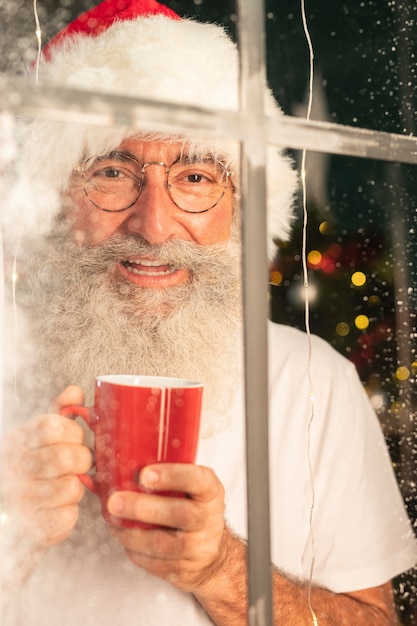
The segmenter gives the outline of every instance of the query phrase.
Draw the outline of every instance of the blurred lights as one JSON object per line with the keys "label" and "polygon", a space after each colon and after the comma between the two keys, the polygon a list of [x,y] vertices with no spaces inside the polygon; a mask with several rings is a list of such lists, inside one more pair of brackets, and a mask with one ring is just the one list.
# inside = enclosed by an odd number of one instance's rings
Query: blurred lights
{"label": "blurred lights", "polygon": [[343,251],[341,246],[338,244],[331,244],[327,250],[322,252],[315,250],[310,251],[307,256],[307,260],[309,268],[315,270],[320,270],[327,274],[333,274],[337,268],[341,266],[339,260]]}
{"label": "blurred lights", "polygon": [[374,393],[370,396],[370,400],[371,404],[375,411],[379,411],[383,409],[385,405],[385,399],[383,394],[379,392],[378,393]]}
{"label": "blurred lights", "polygon": [[315,302],[318,298],[319,292],[315,284],[310,282],[307,287],[303,285],[295,285],[290,288],[288,292],[288,301],[294,306],[298,308],[304,308],[306,300],[306,296],[308,296],[308,302],[311,304]]}
{"label": "blurred lights", "polygon": [[364,330],[368,328],[369,324],[369,318],[365,315],[361,314],[356,317],[354,321],[356,327],[360,330]]}
{"label": "blurred lights", "polygon": [[323,235],[328,235],[332,234],[333,230],[331,223],[327,221],[323,221],[319,226],[319,232]]}
{"label": "blurred lights", "polygon": [[366,277],[364,273],[359,271],[352,273],[351,280],[352,284],[357,287],[363,286],[366,282]]}
{"label": "blurred lights", "polygon": [[272,284],[275,285],[279,285],[281,284],[283,279],[283,275],[277,270],[275,270],[271,272],[271,274],[270,279]]}
{"label": "blurred lights", "polygon": [[391,403],[391,411],[394,415],[398,415],[402,413],[403,408],[403,404],[401,401],[397,400]]}
{"label": "blurred lights", "polygon": [[309,264],[313,266],[317,266],[321,263],[322,257],[321,253],[317,250],[313,250],[308,253],[307,259]]}
{"label": "blurred lights", "polygon": [[398,367],[395,373],[395,377],[400,381],[404,381],[408,379],[410,375],[410,370],[405,366],[402,366]]}
{"label": "blurred lights", "polygon": [[344,337],[348,335],[350,331],[350,327],[348,323],[344,322],[341,322],[337,324],[336,329],[336,333],[340,336]]}

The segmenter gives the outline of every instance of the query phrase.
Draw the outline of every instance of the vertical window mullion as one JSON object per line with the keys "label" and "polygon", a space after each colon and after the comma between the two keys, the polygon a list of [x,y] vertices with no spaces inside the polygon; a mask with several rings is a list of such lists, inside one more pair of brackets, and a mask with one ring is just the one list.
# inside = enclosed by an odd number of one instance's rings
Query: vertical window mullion
{"label": "vertical window mullion", "polygon": [[241,183],[243,299],[244,321],[246,441],[248,513],[248,581],[249,609],[248,622],[251,626],[272,625],[272,593],[270,547],[268,437],[268,369],[267,320],[268,316],[267,283],[268,266],[266,248],[267,235],[266,202],[264,108],[265,73],[264,6],[262,1],[238,0],[238,36],[240,56],[240,105],[245,118],[245,131],[241,145]]}

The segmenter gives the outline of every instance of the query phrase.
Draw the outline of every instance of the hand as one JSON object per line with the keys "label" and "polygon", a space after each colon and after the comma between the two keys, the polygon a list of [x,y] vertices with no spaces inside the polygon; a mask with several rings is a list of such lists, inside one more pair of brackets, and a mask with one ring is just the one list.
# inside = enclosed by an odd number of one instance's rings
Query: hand
{"label": "hand", "polygon": [[84,399],[83,392],[79,387],[72,386],[66,388],[50,407],[52,412],[32,418],[23,426],[6,437],[3,446],[1,477],[4,507],[18,533],[33,549],[41,551],[66,539],[75,526],[78,516],[78,504],[84,494],[84,488],[77,475],[90,469],[92,462],[91,451],[83,444],[83,431],[80,425],[70,419],[56,414],[61,407],[70,404],[82,404]]}
{"label": "hand", "polygon": [[[148,466],[140,472],[140,484],[148,493],[125,491],[112,494],[108,502],[108,510],[113,515],[163,526],[163,528],[150,529],[113,527],[112,532],[125,547],[127,554],[134,564],[152,574],[169,582],[179,589],[193,592],[213,579],[225,563],[225,539],[228,531],[224,521],[224,488],[213,471],[208,468],[189,464],[174,464],[162,463]],[[150,493],[151,490],[182,492],[187,494],[186,498],[167,496]]]}

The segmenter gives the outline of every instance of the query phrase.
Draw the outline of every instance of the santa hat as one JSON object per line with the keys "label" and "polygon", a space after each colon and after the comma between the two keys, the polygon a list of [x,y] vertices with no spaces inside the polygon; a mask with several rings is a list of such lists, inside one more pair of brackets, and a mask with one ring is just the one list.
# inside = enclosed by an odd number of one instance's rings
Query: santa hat
{"label": "santa hat", "polygon": [[60,31],[43,49],[43,53],[45,57],[49,57],[50,49],[54,47],[59,47],[60,43],[69,36],[79,33],[84,33],[93,36],[98,36],[106,30],[117,20],[131,20],[140,16],[159,15],[164,15],[173,19],[180,19],[178,15],[168,7],[154,0],[103,0],[100,4],[85,12]]}
{"label": "santa hat", "polygon": [[[77,88],[222,110],[238,110],[239,73],[237,48],[221,26],[180,18],[170,9],[154,0],[105,0],[79,17],[56,36],[44,49],[44,58],[40,67],[40,81],[73,88]],[[47,187],[64,187],[75,164],[87,155],[101,154],[107,150],[117,147],[124,138],[140,132],[138,128],[100,128],[63,123],[55,130],[53,122],[37,120],[31,130],[29,158],[26,165],[38,181],[43,177]],[[271,238],[287,239],[292,217],[292,205],[296,182],[296,176],[288,159],[275,148],[269,148],[267,171],[268,185],[268,228]],[[218,140],[218,150],[228,161],[235,173],[233,180],[238,185],[238,152],[235,142]],[[265,106],[268,113],[282,115],[269,90],[265,86]],[[42,221],[46,226],[50,221],[50,208],[45,200]],[[39,214],[35,221],[39,227]]]}

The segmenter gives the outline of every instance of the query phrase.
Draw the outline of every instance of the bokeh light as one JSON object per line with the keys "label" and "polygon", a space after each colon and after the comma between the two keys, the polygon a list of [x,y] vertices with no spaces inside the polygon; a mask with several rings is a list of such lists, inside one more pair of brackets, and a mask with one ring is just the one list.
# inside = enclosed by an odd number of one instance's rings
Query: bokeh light
{"label": "bokeh light", "polygon": [[362,286],[366,283],[366,276],[363,272],[359,271],[357,271],[352,274],[351,279],[352,284],[357,287]]}
{"label": "bokeh light", "polygon": [[410,370],[405,366],[401,366],[396,369],[395,376],[399,381],[404,381],[408,379],[410,375]]}
{"label": "bokeh light", "polygon": [[277,270],[275,270],[271,272],[270,278],[271,284],[275,285],[279,285],[282,283],[283,277],[282,273]]}
{"label": "bokeh light", "polygon": [[369,318],[365,315],[361,314],[355,317],[355,326],[360,330],[364,330],[368,328],[369,324]]}
{"label": "bokeh light", "polygon": [[321,262],[322,258],[322,257],[321,253],[317,250],[313,250],[308,253],[308,254],[307,258],[308,262],[311,266],[319,266]]}
{"label": "bokeh light", "polygon": [[336,326],[336,332],[338,336],[344,337],[348,335],[350,331],[350,327],[348,323],[344,322],[339,322]]}
{"label": "bokeh light", "polygon": [[333,232],[333,225],[328,221],[322,221],[319,226],[319,230],[320,234],[325,235],[331,235]]}

